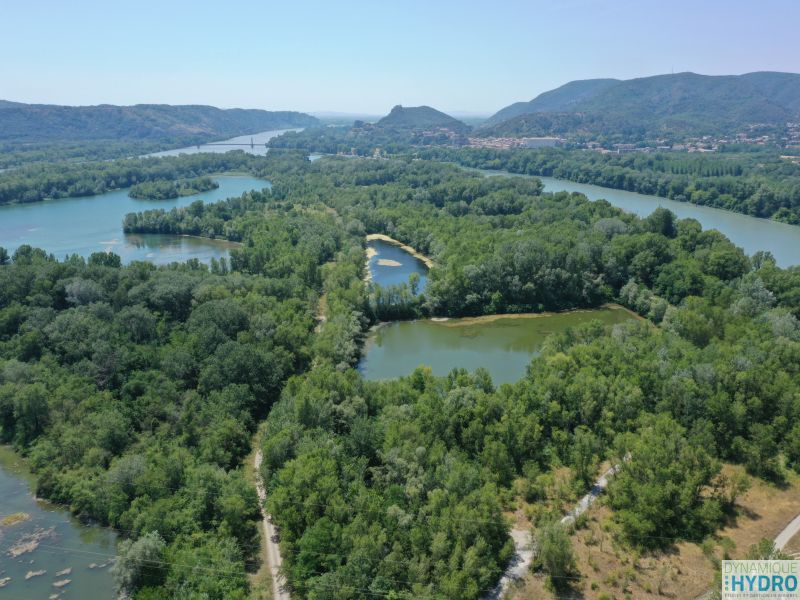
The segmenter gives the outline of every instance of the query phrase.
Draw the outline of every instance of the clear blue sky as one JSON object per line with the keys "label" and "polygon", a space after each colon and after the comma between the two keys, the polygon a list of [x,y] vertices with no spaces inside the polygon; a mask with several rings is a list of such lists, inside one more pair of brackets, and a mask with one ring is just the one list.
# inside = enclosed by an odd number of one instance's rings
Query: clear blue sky
{"label": "clear blue sky", "polygon": [[371,1],[235,0],[3,0],[0,9],[0,98],[28,102],[74,104],[193,103],[274,109],[385,113],[395,104],[428,104],[444,110],[490,113],[514,101],[526,100],[570,80],[600,77],[628,78],[686,70],[708,74],[735,74],[758,70],[800,71],[800,0],[577,0],[527,1],[375,0]]}

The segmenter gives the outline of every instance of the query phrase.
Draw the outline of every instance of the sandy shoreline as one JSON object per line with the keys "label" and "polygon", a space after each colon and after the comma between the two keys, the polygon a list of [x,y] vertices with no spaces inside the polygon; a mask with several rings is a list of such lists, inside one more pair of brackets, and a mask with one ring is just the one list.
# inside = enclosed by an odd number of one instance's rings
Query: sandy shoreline
{"label": "sandy shoreline", "polygon": [[[434,266],[432,259],[422,254],[415,249],[395,239],[383,234],[369,234],[365,237],[367,242],[377,240],[383,241],[398,246],[403,250],[421,261],[430,269]],[[367,257],[370,258],[369,252]]]}
{"label": "sandy shoreline", "polygon": [[596,308],[588,309],[577,309],[554,312],[526,313],[511,313],[487,315],[472,317],[456,317],[452,318],[442,317],[434,317],[429,320],[451,327],[460,327],[492,322],[501,319],[531,319],[549,317],[574,313],[585,313],[594,312],[599,309],[620,310],[628,313],[637,319],[643,319],[638,314],[618,304],[612,303],[607,303]]}

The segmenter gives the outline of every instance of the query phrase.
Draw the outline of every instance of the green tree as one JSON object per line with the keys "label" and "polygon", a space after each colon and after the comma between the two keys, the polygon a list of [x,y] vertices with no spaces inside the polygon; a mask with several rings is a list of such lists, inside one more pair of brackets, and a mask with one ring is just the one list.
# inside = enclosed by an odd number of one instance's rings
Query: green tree
{"label": "green tree", "polygon": [[125,540],[120,543],[118,550],[118,556],[112,568],[112,575],[116,586],[119,593],[132,594],[143,588],[160,586],[165,580],[167,571],[165,559],[165,552],[166,544],[157,532],[150,532],[135,540]]}
{"label": "green tree", "polygon": [[552,522],[539,528],[534,532],[535,560],[532,564],[532,568],[541,569],[549,576],[550,584],[556,589],[564,589],[570,587],[571,579],[577,572],[575,558],[571,540],[563,525],[558,522]]}

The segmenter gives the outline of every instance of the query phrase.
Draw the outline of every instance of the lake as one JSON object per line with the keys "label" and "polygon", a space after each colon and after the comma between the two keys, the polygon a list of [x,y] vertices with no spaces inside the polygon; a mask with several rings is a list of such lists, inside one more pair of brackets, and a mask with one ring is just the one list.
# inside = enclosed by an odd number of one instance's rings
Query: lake
{"label": "lake", "polygon": [[92,252],[111,251],[121,256],[124,263],[141,260],[162,264],[196,258],[207,264],[213,258],[225,257],[236,244],[223,240],[160,234],[123,234],[122,221],[125,214],[160,208],[168,210],[174,207],[186,206],[197,200],[208,203],[239,196],[245,192],[270,187],[267,181],[243,175],[239,176],[214,176],[220,188],[189,196],[166,200],[144,200],[129,198],[127,188],[93,196],[48,200],[40,202],[0,206],[0,245],[12,253],[21,245],[26,244],[43,249],[61,259],[70,254],[78,254],[87,258]]}
{"label": "lake", "polygon": [[266,145],[269,140],[282,134],[288,131],[302,131],[302,127],[293,129],[287,129],[266,131],[253,134],[239,136],[223,141],[180,148],[148,154],[147,156],[159,157],[168,156],[176,156],[182,154],[192,154],[208,152],[218,153],[222,153],[234,150],[242,150],[248,153],[258,155],[266,155],[268,151]]}
{"label": "lake", "polygon": [[499,315],[488,317],[453,319],[443,321],[431,320],[403,321],[380,325],[368,335],[358,369],[367,380],[391,379],[409,374],[420,365],[430,366],[435,375],[443,376],[457,366],[471,371],[481,366],[489,371],[495,384],[515,382],[524,376],[527,366],[540,350],[547,336],[596,319],[609,326],[633,319],[632,313],[619,306],[609,306],[598,309],[567,312],[518,315]]}
{"label": "lake", "polygon": [[428,270],[424,263],[404,250],[400,246],[381,240],[369,240],[366,245],[369,258],[368,267],[372,281],[381,286],[395,285],[409,282],[409,278],[412,273],[416,273],[420,276],[418,290],[422,292],[427,282],[427,274]]}
{"label": "lake", "polygon": [[[774,256],[778,265],[784,267],[800,264],[800,227],[711,207],[696,205],[655,196],[585,184],[549,177],[537,177],[544,185],[545,192],[565,191],[582,193],[592,200],[606,199],[612,205],[645,218],[660,206],[673,211],[679,218],[694,218],[706,229],[717,229],[751,256],[761,250],[770,251]],[[480,169],[479,172],[491,176],[504,175],[518,177],[533,177],[505,172]]]}
{"label": "lake", "polygon": [[[33,498],[34,479],[21,459],[7,447],[0,446],[0,520],[16,513],[25,513],[27,519],[14,524],[0,525],[0,580],[11,578],[0,591],[0,597],[9,599],[46,598],[62,590],[60,597],[93,600],[110,600],[115,598],[113,582],[110,572],[110,562],[116,553],[116,535],[111,529],[82,524],[64,509]],[[39,539],[39,546],[25,552],[24,543],[34,539]],[[52,584],[66,580],[70,581],[60,589]],[[25,580],[26,575],[44,571]],[[11,557],[10,552],[20,553]]]}

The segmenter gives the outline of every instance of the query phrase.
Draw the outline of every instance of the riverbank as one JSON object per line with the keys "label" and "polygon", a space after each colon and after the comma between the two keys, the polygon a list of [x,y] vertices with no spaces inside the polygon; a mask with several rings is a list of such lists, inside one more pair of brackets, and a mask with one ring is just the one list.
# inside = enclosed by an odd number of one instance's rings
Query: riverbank
{"label": "riverbank", "polygon": [[752,216],[722,208],[690,203],[647,194],[544,176],[522,174],[501,170],[481,169],[450,163],[462,169],[489,177],[500,176],[537,179],[541,181],[546,193],[577,192],[586,196],[591,201],[604,200],[616,207],[645,219],[657,208],[666,208],[682,219],[692,218],[698,221],[704,230],[715,229],[724,234],[731,242],[740,247],[750,256],[759,251],[770,251],[775,258],[777,265],[783,268],[800,264],[800,227],[771,219]]}
{"label": "riverbank", "polygon": [[124,189],[93,196],[0,206],[0,220],[3,224],[3,238],[0,244],[11,254],[24,244],[40,248],[60,258],[75,254],[88,258],[94,252],[111,251],[121,256],[123,264],[138,260],[163,264],[195,258],[207,264],[213,258],[227,257],[230,249],[239,247],[237,242],[193,236],[157,233],[126,235],[122,227],[125,214],[157,209],[169,210],[188,206],[197,200],[207,204],[239,196],[251,190],[269,187],[269,181],[248,176],[218,176],[219,188],[192,196],[160,201],[137,200],[130,198]]}
{"label": "riverbank", "polygon": [[72,598],[115,598],[114,584],[110,572],[110,567],[116,555],[116,534],[112,529],[84,523],[72,516],[67,508],[35,497],[36,477],[31,471],[26,460],[8,446],[0,446],[0,516],[5,517],[0,524],[0,564],[0,580],[4,589],[11,597],[46,598],[61,588]]}
{"label": "riverbank", "polygon": [[623,311],[636,320],[647,321],[642,317],[624,306],[614,303],[605,303],[596,308],[574,309],[559,311],[532,312],[526,313],[504,313],[471,317],[432,317],[430,321],[450,327],[463,327],[490,323],[502,319],[529,319],[544,318],[572,314],[591,313],[595,312],[599,309],[618,310]]}

